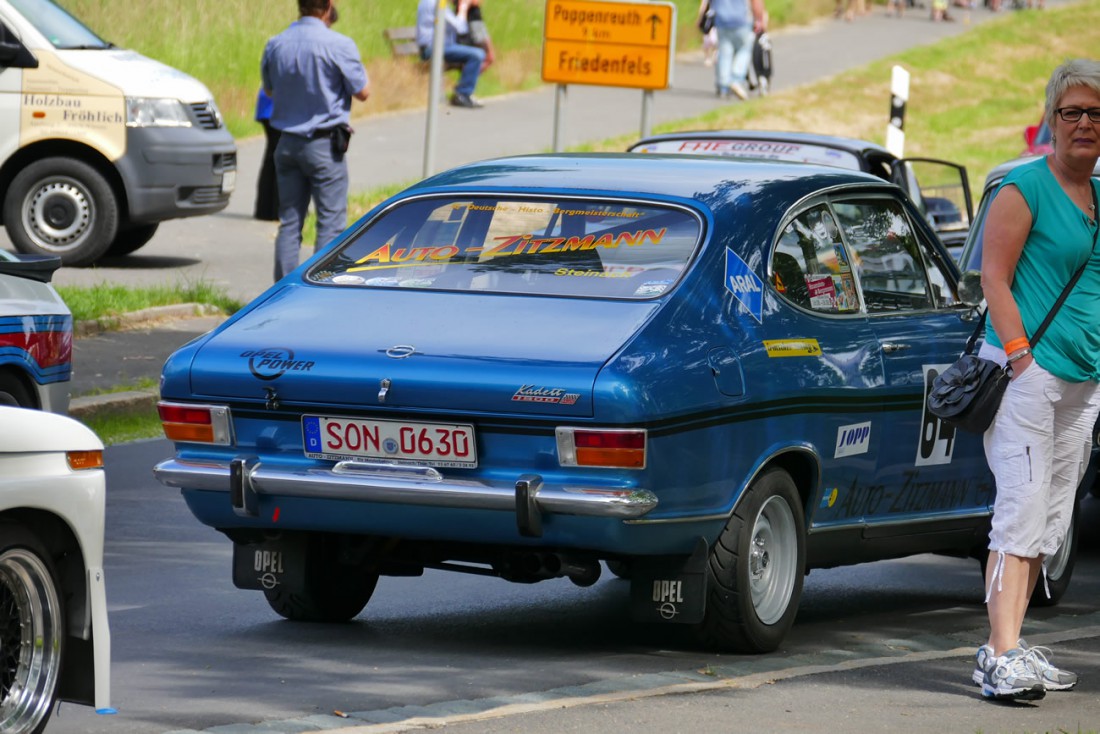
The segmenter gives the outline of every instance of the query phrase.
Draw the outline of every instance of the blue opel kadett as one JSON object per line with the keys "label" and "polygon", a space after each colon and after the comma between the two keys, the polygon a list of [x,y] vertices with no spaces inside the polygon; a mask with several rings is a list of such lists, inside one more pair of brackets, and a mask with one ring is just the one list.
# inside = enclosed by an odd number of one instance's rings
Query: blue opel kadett
{"label": "blue opel kadett", "polygon": [[424,180],[375,208],[327,247],[216,330],[176,351],[163,368],[160,414],[177,453],[154,468],[160,482],[179,489],[198,520],[225,533],[234,544],[234,583],[262,591],[276,613],[295,620],[347,620],[365,608],[380,575],[417,575],[430,568],[489,574],[520,583],[567,577],[584,586],[598,581],[602,563],[631,582],[631,607],[637,620],[694,625],[704,645],[756,653],[777,648],[793,621],[807,570],[928,552],[970,557],[984,554],[994,488],[978,436],[957,433],[923,410],[931,379],[956,359],[974,326],[975,309],[958,294],[958,269],[902,190],[868,173],[800,163],[623,154],[524,156],[471,164]]}

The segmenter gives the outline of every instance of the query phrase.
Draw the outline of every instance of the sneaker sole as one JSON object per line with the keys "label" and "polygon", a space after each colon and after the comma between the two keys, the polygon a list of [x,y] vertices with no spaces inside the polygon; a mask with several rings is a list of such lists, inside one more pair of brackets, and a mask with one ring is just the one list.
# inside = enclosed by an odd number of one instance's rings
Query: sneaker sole
{"label": "sneaker sole", "polygon": [[1026,701],[1030,701],[1039,700],[1045,697],[1046,690],[1042,685],[1038,685],[1032,688],[1026,689],[1019,689],[1015,691],[1005,693],[997,694],[994,690],[983,685],[982,692],[983,697],[995,700]]}

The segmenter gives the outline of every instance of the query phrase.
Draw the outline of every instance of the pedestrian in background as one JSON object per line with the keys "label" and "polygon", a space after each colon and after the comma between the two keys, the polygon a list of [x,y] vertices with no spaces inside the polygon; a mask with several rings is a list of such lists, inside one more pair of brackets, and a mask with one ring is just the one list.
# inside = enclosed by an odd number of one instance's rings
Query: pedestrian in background
{"label": "pedestrian in background", "polygon": [[700,15],[704,12],[708,2],[715,15],[714,25],[718,38],[718,51],[716,65],[716,94],[721,98],[727,98],[732,94],[743,100],[747,98],[746,81],[756,34],[766,30],[766,15],[763,0],[701,0]]}
{"label": "pedestrian in background", "polygon": [[[992,426],[984,434],[986,458],[997,482],[986,576],[990,637],[978,650],[973,680],[981,683],[983,696],[1000,699],[1039,699],[1049,690],[1068,690],[1076,685],[1078,677],[1051,664],[1048,650],[1027,646],[1020,636],[1028,604],[1040,578],[1046,585],[1045,561],[1060,549],[1075,513],[1076,491],[1088,462],[1091,436],[1100,404],[1100,248],[1097,244],[1097,188],[1091,177],[1100,154],[1100,63],[1075,59],[1056,68],[1046,88],[1045,119],[1053,131],[1053,153],[1013,169],[1004,179],[990,207],[984,232],[982,282],[989,318],[981,356],[1011,366],[1012,378]],[[1060,294],[1083,265],[1082,274],[1034,348],[1029,338],[1053,309]]]}
{"label": "pedestrian in background", "polygon": [[[495,60],[495,51],[489,31],[483,17],[481,0],[471,0],[467,15],[468,33],[458,36],[458,43],[481,48],[485,53],[485,58],[481,66],[480,72],[484,73],[492,64]],[[453,0],[454,8],[457,14],[461,0]]]}
{"label": "pedestrian in background", "polygon": [[257,186],[256,199],[254,209],[254,218],[263,221],[278,221],[278,190],[275,170],[274,155],[280,133],[269,124],[273,106],[272,98],[261,87],[257,95],[255,110],[255,119],[264,128],[265,144]]}
{"label": "pedestrian in background", "polygon": [[[457,13],[448,5],[443,6],[444,20],[443,57],[445,62],[461,65],[460,77],[449,100],[452,106],[475,109],[483,106],[473,95],[486,58],[485,50],[476,46],[458,43],[458,37],[469,33],[468,15],[473,0],[459,0]],[[434,40],[436,11],[439,6],[438,0],[419,0],[417,12],[417,40],[422,60],[430,60]]]}
{"label": "pedestrian in background", "polygon": [[351,138],[350,113],[352,98],[365,102],[370,94],[369,79],[354,41],[328,27],[327,19],[331,20],[335,8],[333,0],[298,0],[300,16],[287,30],[267,41],[261,64],[263,87],[274,99],[270,125],[281,133],[275,152],[275,163],[279,200],[279,229],[276,237],[274,277],[277,281],[299,265],[303,224],[312,198],[317,220],[316,250],[328,244],[345,229],[347,216],[348,172],[344,156]]}

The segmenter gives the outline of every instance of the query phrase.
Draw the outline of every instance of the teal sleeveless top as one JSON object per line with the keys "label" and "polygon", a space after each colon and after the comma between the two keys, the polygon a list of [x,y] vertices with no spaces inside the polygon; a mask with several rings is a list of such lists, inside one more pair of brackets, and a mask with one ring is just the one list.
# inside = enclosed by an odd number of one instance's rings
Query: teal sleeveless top
{"label": "teal sleeveless top", "polygon": [[[1044,157],[1013,169],[998,187],[997,193],[1007,186],[1016,186],[1031,211],[1033,223],[1016,268],[1011,290],[1021,315],[1026,332],[1030,337],[1042,323],[1065,286],[1083,263],[1088,263],[1084,272],[1033,351],[1034,359],[1052,374],[1069,382],[1100,380],[1100,248],[1093,247],[1096,226],[1062,189]],[[986,342],[1004,348],[990,321],[986,330]],[[1093,179],[1092,184],[1096,191],[1097,181]]]}

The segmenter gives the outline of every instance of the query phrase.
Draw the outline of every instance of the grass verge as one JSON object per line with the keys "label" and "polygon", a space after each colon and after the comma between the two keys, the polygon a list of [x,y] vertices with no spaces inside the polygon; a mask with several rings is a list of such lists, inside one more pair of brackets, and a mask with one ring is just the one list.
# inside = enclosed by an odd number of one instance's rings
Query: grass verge
{"label": "grass verge", "polygon": [[74,321],[99,320],[152,307],[186,303],[196,303],[209,304],[217,307],[227,314],[233,314],[243,306],[241,302],[229,297],[224,289],[204,282],[192,284],[137,288],[103,283],[92,286],[58,286],[57,290],[72,312]]}
{"label": "grass verge", "polygon": [[159,418],[155,411],[139,411],[131,413],[125,413],[91,417],[82,422],[95,432],[105,446],[109,446],[139,440],[160,438],[164,436]]}

